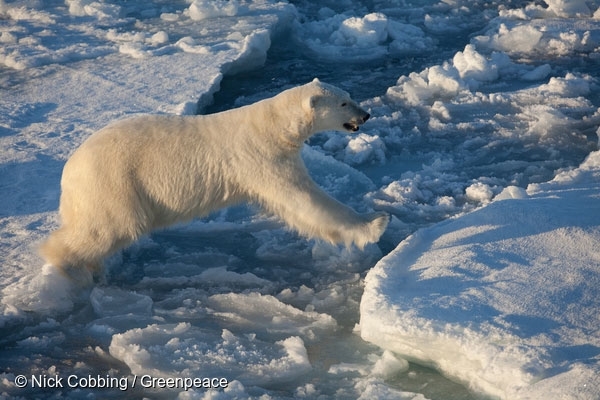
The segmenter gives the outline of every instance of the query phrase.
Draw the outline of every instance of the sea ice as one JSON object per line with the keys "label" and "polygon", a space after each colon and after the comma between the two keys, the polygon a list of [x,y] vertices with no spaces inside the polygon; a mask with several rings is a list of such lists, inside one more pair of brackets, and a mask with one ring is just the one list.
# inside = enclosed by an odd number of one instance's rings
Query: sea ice
{"label": "sea ice", "polygon": [[297,45],[305,47],[327,60],[336,60],[343,58],[353,62],[359,61],[363,62],[378,58],[389,52],[400,55],[414,54],[420,51],[429,51],[434,41],[427,37],[419,27],[392,19],[380,12],[367,14],[361,17],[327,13],[323,12],[320,19],[296,24],[294,29],[300,41]]}
{"label": "sea ice", "polygon": [[188,323],[181,323],[174,325],[150,325],[145,328],[133,329],[121,334],[114,335],[109,349],[112,356],[125,362],[134,374],[141,375],[145,374],[157,377],[193,377],[227,378],[229,382],[240,379],[250,385],[268,385],[273,383],[292,379],[307,372],[311,367],[302,339],[296,336],[292,336],[272,344],[260,340],[253,335],[239,336],[224,328],[221,335],[192,326]]}
{"label": "sea ice", "polygon": [[521,190],[507,189],[498,201],[466,215],[417,231],[369,271],[361,304],[361,337],[408,359],[429,365],[481,392],[504,399],[575,398],[595,398],[599,396],[600,350],[600,293],[600,261],[595,244],[600,241],[600,205],[597,194],[600,187],[600,152],[593,152],[581,167],[561,174],[552,182],[530,186],[527,197]]}

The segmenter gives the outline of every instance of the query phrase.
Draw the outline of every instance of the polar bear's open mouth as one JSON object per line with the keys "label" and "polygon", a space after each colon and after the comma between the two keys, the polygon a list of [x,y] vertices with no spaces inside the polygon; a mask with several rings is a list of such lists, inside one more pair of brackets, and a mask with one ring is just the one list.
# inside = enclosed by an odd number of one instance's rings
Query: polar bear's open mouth
{"label": "polar bear's open mouth", "polygon": [[364,123],[370,118],[370,114],[366,112],[365,116],[352,118],[349,122],[344,123],[343,126],[346,130],[353,132],[354,132],[358,131],[360,126]]}
{"label": "polar bear's open mouth", "polygon": [[354,123],[344,123],[343,125],[346,130],[353,132],[355,132],[359,130],[359,125]]}

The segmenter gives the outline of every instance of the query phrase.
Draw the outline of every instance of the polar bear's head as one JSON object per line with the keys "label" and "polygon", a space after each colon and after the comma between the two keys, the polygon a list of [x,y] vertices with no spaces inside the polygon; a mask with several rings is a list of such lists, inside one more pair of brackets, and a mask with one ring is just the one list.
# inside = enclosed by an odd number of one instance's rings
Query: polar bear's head
{"label": "polar bear's head", "polygon": [[303,108],[308,111],[311,116],[313,133],[329,130],[356,132],[359,128],[371,115],[359,106],[356,102],[351,99],[348,93],[334,86],[321,82],[315,78],[312,82],[306,85],[307,94],[304,99]]}

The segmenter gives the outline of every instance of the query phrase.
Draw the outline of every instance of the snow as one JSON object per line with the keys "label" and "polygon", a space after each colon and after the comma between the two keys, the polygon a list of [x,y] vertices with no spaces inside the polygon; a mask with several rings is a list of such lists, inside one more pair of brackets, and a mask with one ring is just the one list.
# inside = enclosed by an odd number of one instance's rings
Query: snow
{"label": "snow", "polygon": [[225,16],[234,16],[238,14],[239,4],[237,1],[218,1],[214,2],[194,0],[187,10],[189,15],[192,20],[198,21],[211,18]]}
{"label": "snow", "polygon": [[303,341],[298,336],[292,336],[272,344],[264,343],[252,336],[240,338],[224,328],[221,335],[216,335],[212,332],[207,332],[188,323],[153,325],[140,329],[132,329],[122,334],[114,334],[109,348],[111,355],[126,362],[133,374],[160,377],[184,377],[213,376],[225,377],[230,381],[241,379],[248,384],[261,385],[268,385],[274,382],[289,380],[303,374],[311,368]]}
{"label": "snow", "polygon": [[[0,0],[0,361],[0,398],[122,398],[122,388],[78,388],[16,387],[19,377],[112,377],[127,381],[127,396],[193,399],[373,398],[421,400],[490,398],[511,399],[595,399],[600,397],[599,284],[600,93],[597,71],[600,49],[600,5],[596,1],[569,0],[526,1],[503,4],[476,0],[380,1],[222,1]],[[346,89],[372,116],[354,136],[329,131],[311,138],[301,153],[311,175],[328,193],[360,212],[388,211],[393,217],[380,243],[367,246],[364,251],[303,239],[251,206],[230,207],[209,217],[153,233],[107,260],[105,278],[91,288],[81,288],[41,261],[35,248],[56,226],[62,166],[73,151],[96,130],[113,120],[140,113],[194,114],[217,108],[244,105],[317,77]],[[132,386],[133,378],[224,378],[228,387],[165,388]]]}
{"label": "snow", "polygon": [[417,26],[392,20],[382,13],[370,13],[360,17],[337,14],[332,10],[326,11],[322,8],[319,13],[323,18],[294,26],[299,40],[313,52],[323,59],[330,60],[337,60],[349,57],[355,60],[366,61],[376,59],[387,53],[398,55],[414,54],[420,51],[426,51],[434,43],[431,39],[426,37],[423,31]]}
{"label": "snow", "polygon": [[567,56],[577,53],[594,52],[598,47],[600,35],[595,19],[585,1],[572,1],[552,0],[547,2],[547,8],[537,5],[529,5],[522,9],[501,11],[498,18],[490,24],[490,28],[485,34],[474,38],[474,42],[480,46],[503,51],[516,56],[528,58],[534,57],[538,59]]}
{"label": "snow", "polygon": [[361,337],[405,357],[427,363],[473,388],[500,398],[538,399],[551,395],[555,398],[595,398],[599,394],[597,385],[600,368],[600,325],[598,289],[600,282],[600,261],[596,245],[600,240],[600,198],[600,152],[593,152],[580,168],[571,171],[548,183],[529,186],[527,196],[504,195],[486,207],[460,217],[417,231],[369,271],[361,304]]}

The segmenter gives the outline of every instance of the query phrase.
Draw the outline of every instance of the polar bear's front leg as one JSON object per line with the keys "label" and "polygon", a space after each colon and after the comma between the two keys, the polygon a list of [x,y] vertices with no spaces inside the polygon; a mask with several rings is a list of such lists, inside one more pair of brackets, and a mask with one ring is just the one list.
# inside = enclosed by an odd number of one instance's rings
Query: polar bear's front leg
{"label": "polar bear's front leg", "polygon": [[361,249],[368,243],[377,242],[385,230],[389,221],[389,217],[386,213],[378,212],[362,215],[331,197],[317,186],[307,174],[298,175],[298,171],[283,182],[279,178],[268,183],[269,190],[262,190],[260,200],[263,206],[280,217],[287,225],[296,230],[301,234],[310,237],[317,237],[332,243],[344,243],[347,247],[353,243]]}

